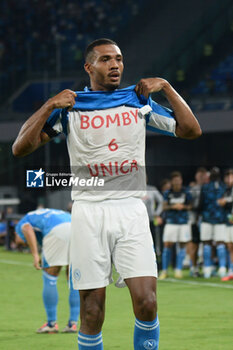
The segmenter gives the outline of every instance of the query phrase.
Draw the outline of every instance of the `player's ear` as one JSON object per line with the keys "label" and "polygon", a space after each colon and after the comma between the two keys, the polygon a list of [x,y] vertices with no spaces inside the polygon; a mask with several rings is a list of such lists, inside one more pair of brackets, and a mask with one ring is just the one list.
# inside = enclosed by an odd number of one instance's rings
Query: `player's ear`
{"label": "player's ear", "polygon": [[87,62],[84,64],[84,67],[85,71],[89,74],[91,74],[92,70],[92,66],[91,63]]}

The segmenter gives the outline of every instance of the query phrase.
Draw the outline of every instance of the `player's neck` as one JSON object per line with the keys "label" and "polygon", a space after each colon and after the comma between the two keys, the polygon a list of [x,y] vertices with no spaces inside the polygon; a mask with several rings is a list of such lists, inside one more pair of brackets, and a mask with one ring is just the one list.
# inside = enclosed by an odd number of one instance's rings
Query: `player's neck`
{"label": "player's neck", "polygon": [[173,186],[172,190],[174,191],[172,192],[180,192],[182,188],[181,186]]}
{"label": "player's neck", "polygon": [[93,91],[101,91],[110,92],[115,90],[119,87],[108,86],[104,86],[99,84],[95,82],[91,82],[91,85],[90,90]]}

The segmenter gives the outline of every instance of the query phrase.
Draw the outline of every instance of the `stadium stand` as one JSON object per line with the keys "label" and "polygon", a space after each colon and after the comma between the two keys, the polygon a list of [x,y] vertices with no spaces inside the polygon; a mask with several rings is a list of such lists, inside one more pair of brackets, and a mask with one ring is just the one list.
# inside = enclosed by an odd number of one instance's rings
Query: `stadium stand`
{"label": "stadium stand", "polygon": [[[86,1],[34,1],[29,4],[25,1],[20,2],[3,0],[0,5],[0,102],[3,106],[0,118],[6,119],[5,109],[7,105],[7,120],[22,119],[25,112],[33,111],[50,96],[66,87],[78,89],[86,84],[86,77],[82,70],[83,50],[88,42],[95,38],[95,33],[98,32],[98,36],[108,36],[118,41],[124,52],[127,69],[124,75],[123,84],[135,82],[142,76],[151,76],[155,74],[167,78],[182,94],[188,100],[195,111],[229,110],[233,108],[231,97],[233,88],[232,75],[232,51],[225,58],[226,52],[221,43],[225,43],[224,48],[231,47],[233,15],[233,4],[231,0],[216,1],[208,0],[204,2],[200,0],[187,2],[182,0],[157,4],[150,0],[144,4],[142,0],[135,2],[131,0],[109,1],[90,0]],[[139,22],[141,30],[135,36],[135,30]],[[136,65],[137,61],[143,61],[143,65]],[[210,98],[215,97],[214,101]]]}
{"label": "stadium stand", "polygon": [[62,72],[67,71],[69,72],[76,71],[82,61],[82,53],[87,43],[95,38],[95,33],[98,32],[98,36],[108,36],[115,37],[115,33],[125,26],[130,20],[134,16],[138,13],[140,6],[144,1],[140,0],[136,3],[132,0],[106,1],[95,0],[77,1],[47,1],[35,0],[31,2],[24,0],[19,2],[14,0],[3,0],[0,4],[0,102],[4,101],[27,77],[38,74],[41,76],[41,72],[48,71],[50,75],[60,76]]}
{"label": "stadium stand", "polygon": [[232,97],[233,89],[233,53],[229,55],[224,59],[224,60],[220,62],[216,68],[212,70],[210,75],[208,75],[206,79],[199,82],[198,86],[192,89],[192,93],[195,94],[205,94],[214,95],[219,93],[224,94],[228,94]]}

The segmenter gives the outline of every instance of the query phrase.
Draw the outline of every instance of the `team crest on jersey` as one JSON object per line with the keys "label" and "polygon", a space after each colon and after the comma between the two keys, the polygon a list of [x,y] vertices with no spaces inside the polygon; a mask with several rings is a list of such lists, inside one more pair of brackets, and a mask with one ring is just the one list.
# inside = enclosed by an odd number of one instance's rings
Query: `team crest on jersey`
{"label": "team crest on jersey", "polygon": [[147,350],[152,350],[156,348],[156,346],[157,342],[153,339],[148,339],[150,340],[146,340],[143,344],[143,347]]}
{"label": "team crest on jersey", "polygon": [[73,276],[76,281],[79,281],[81,278],[81,273],[79,269],[75,269],[73,272]]}
{"label": "team crest on jersey", "polygon": [[40,187],[44,187],[44,172],[41,167],[39,170],[27,170],[26,175],[26,187],[32,187],[36,188]]}

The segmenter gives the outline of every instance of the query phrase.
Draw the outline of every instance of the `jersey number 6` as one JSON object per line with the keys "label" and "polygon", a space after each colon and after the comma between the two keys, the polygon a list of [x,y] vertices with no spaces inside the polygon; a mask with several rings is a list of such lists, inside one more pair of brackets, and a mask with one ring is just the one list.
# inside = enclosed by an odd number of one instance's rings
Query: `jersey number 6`
{"label": "jersey number 6", "polygon": [[108,146],[109,150],[112,151],[116,151],[118,148],[118,146],[116,142],[115,143],[116,139],[112,139]]}

